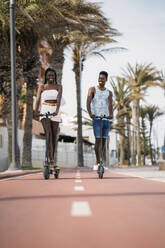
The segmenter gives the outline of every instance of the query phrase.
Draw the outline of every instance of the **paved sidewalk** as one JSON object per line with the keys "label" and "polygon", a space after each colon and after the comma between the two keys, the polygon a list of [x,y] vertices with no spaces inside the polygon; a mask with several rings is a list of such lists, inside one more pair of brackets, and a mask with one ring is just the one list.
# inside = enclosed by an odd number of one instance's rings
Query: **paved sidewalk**
{"label": "paved sidewalk", "polygon": [[155,166],[157,167],[153,166],[155,167],[147,167],[127,168],[111,168],[110,171],[113,171],[111,172],[125,175],[129,175],[130,176],[142,178],[155,181],[164,182],[165,182],[165,171],[159,170],[159,167]]}
{"label": "paved sidewalk", "polygon": [[38,173],[42,171],[42,169],[33,170],[35,169],[31,170],[8,170],[0,173],[0,179],[9,178],[18,176],[22,176],[25,175]]}

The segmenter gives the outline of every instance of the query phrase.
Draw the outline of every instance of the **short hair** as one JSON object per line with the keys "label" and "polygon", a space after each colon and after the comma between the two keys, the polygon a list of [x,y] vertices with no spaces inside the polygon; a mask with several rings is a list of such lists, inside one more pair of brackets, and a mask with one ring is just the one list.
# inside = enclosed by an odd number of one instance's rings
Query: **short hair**
{"label": "short hair", "polygon": [[108,77],[108,73],[106,71],[102,71],[98,74],[100,75],[104,75],[106,78],[107,81]]}
{"label": "short hair", "polygon": [[49,72],[53,72],[54,73],[55,83],[56,85],[57,83],[57,78],[55,70],[51,68],[47,68],[45,72],[45,79],[44,84],[46,84],[47,80],[47,73]]}

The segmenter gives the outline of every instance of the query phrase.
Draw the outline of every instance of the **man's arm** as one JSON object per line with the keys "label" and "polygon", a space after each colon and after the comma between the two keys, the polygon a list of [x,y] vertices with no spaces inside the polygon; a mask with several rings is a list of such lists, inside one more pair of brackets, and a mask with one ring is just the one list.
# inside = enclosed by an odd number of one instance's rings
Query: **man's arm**
{"label": "man's arm", "polygon": [[91,109],[91,102],[94,96],[95,90],[94,86],[93,88],[92,86],[90,89],[89,87],[88,93],[86,105],[89,116],[93,119],[97,116],[93,115],[92,116]]}
{"label": "man's arm", "polygon": [[113,99],[112,101],[113,97],[111,90],[110,92],[109,90],[108,104],[109,115],[109,119],[113,119]]}

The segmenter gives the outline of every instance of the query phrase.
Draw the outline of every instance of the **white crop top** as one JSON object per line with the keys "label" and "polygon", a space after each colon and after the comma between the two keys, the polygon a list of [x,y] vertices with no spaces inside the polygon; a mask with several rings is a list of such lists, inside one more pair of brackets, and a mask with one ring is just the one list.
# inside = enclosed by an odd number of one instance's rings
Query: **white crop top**
{"label": "white crop top", "polygon": [[55,89],[51,89],[53,90],[44,90],[41,94],[41,103],[42,103],[47,100],[57,100],[58,91]]}

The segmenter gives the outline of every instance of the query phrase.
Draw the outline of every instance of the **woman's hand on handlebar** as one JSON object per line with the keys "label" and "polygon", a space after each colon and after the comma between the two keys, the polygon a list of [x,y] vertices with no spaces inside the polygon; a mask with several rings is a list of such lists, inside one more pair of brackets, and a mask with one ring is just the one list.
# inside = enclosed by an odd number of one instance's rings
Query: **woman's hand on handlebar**
{"label": "woman's hand on handlebar", "polygon": [[53,116],[57,116],[58,114],[59,113],[55,111],[53,114]]}
{"label": "woman's hand on handlebar", "polygon": [[35,120],[39,120],[39,116],[40,112],[35,110],[33,113],[33,117]]}

